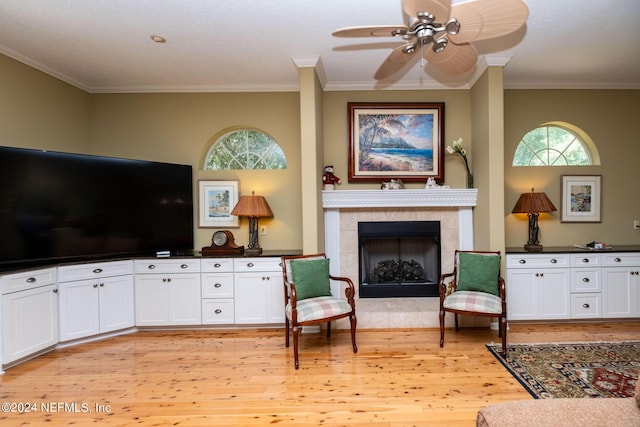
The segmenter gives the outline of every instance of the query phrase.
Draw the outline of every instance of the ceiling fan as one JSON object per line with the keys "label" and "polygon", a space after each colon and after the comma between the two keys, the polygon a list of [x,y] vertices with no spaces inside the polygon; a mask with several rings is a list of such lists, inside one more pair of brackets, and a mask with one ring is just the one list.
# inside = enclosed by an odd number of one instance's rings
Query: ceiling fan
{"label": "ceiling fan", "polygon": [[400,37],[405,43],[394,49],[374,74],[376,80],[384,80],[398,71],[419,53],[422,58],[443,72],[449,74],[462,74],[474,68],[477,62],[478,54],[472,42],[490,39],[506,35],[516,31],[525,25],[529,12],[527,4],[521,0],[474,0],[452,5],[450,0],[402,0],[402,5],[407,25],[360,26],[343,28],[332,32],[333,36],[342,37]]}

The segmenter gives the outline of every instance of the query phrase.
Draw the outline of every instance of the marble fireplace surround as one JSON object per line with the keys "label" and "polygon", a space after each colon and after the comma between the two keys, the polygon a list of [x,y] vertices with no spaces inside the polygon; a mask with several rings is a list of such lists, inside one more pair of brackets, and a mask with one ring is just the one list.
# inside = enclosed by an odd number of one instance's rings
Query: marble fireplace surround
{"label": "marble fireplace surround", "polygon": [[[331,274],[350,277],[358,288],[358,248],[357,223],[364,221],[440,221],[441,229],[441,272],[451,272],[453,267],[453,252],[457,249],[473,250],[473,208],[476,204],[477,196],[477,189],[449,189],[440,188],[420,190],[344,190],[322,191],[325,227],[325,252],[331,260]],[[358,328],[398,328],[439,327],[439,302],[437,297],[409,298],[360,298],[356,294],[356,310],[358,321]],[[341,329],[348,328],[348,321],[341,319],[334,326]],[[453,316],[449,316],[446,323],[453,322]],[[332,287],[339,286],[333,282]],[[333,292],[341,292],[334,288]]]}

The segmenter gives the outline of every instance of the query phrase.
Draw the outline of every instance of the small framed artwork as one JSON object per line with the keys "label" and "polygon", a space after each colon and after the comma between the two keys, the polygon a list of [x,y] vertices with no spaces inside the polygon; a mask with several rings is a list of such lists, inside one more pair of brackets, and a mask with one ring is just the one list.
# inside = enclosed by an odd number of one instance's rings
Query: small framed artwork
{"label": "small framed artwork", "polygon": [[379,182],[393,178],[405,181],[425,181],[429,178],[433,178],[438,182],[444,181],[444,154],[443,149],[444,127],[444,103],[348,103],[349,127],[349,182]]}
{"label": "small framed artwork", "polygon": [[199,180],[199,228],[213,228],[222,227],[226,228],[233,227],[239,227],[239,220],[237,216],[230,214],[238,201],[239,190],[238,181],[211,181]]}
{"label": "small framed artwork", "polygon": [[602,198],[602,190],[601,185],[602,177],[599,175],[562,175],[561,192],[561,222],[601,222]]}

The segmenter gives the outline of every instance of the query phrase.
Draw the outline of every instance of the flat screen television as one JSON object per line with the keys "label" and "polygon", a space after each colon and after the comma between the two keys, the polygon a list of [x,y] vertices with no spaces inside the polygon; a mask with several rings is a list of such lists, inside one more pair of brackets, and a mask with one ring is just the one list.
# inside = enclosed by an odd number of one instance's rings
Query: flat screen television
{"label": "flat screen television", "polygon": [[134,256],[153,256],[159,251],[169,251],[173,256],[193,251],[193,187],[192,166],[7,147],[0,147],[0,270],[10,269],[55,263]]}

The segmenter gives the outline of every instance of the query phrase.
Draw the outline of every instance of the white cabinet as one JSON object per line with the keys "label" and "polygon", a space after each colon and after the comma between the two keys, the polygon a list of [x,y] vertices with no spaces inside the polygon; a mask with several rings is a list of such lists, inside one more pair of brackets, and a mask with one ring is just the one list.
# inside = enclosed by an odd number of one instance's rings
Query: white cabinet
{"label": "white cabinet", "polygon": [[59,284],[60,341],[67,341],[127,328],[134,326],[133,260],[119,261],[60,266],[58,270]]}
{"label": "white cabinet", "polygon": [[603,317],[615,318],[640,317],[640,253],[618,253],[604,255],[602,272],[603,278]]}
{"label": "white cabinet", "polygon": [[530,254],[507,254],[507,282],[508,316],[510,320],[580,319],[635,318],[640,317],[640,252],[586,252],[567,254],[560,253]]}
{"label": "white cabinet", "polygon": [[235,320],[234,311],[234,266],[232,258],[208,258],[202,260],[201,288],[202,296],[202,323],[208,325],[233,324]]}
{"label": "white cabinet", "polygon": [[284,295],[281,262],[280,258],[238,258],[234,259],[235,282],[234,286],[235,324],[284,324],[285,319],[284,310]]}
{"label": "white cabinet", "polygon": [[564,319],[570,318],[570,281],[569,256],[560,254],[525,254],[511,255],[507,254],[507,282],[507,311],[509,320],[531,320]]}
{"label": "white cabinet", "polygon": [[58,302],[56,276],[56,268],[47,268],[39,270],[28,271],[0,276],[0,291],[2,295],[0,312],[2,312],[2,355],[1,364],[8,364],[17,360],[39,352],[58,343]]}
{"label": "white cabinet", "polygon": [[202,324],[201,305],[201,298],[200,259],[155,259],[153,260],[135,260],[135,267],[135,305],[136,311],[135,324],[140,326],[195,325]]}

